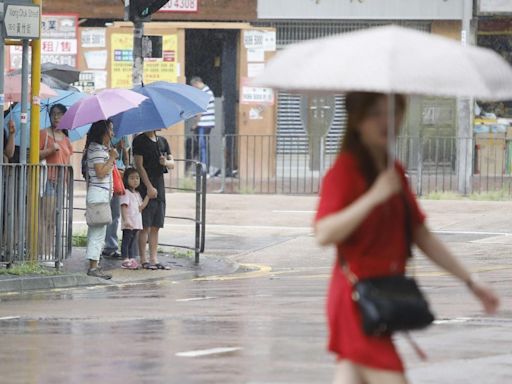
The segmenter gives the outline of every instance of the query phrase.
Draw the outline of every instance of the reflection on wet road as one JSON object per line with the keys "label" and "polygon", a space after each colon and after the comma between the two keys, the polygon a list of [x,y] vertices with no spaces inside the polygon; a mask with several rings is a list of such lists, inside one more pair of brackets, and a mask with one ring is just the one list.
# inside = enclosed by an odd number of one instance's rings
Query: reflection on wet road
{"label": "reflection on wet road", "polygon": [[2,332],[1,362],[12,368],[3,371],[3,383],[78,383],[95,382],[120,383],[233,383],[324,382],[331,376],[332,360],[324,351],[323,297],[326,282],[275,279],[267,277],[259,279],[237,279],[225,281],[185,281],[177,283],[167,281],[130,287],[84,289],[34,294],[23,297],[2,297],[0,316],[20,316],[0,321]]}

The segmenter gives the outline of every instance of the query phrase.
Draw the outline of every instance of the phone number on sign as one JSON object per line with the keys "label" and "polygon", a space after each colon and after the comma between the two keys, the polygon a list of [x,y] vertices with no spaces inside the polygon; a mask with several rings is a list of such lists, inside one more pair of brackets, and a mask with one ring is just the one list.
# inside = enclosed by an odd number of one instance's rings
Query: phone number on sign
{"label": "phone number on sign", "polygon": [[171,0],[165,5],[160,9],[160,11],[165,12],[197,12],[198,8],[198,1],[196,0]]}

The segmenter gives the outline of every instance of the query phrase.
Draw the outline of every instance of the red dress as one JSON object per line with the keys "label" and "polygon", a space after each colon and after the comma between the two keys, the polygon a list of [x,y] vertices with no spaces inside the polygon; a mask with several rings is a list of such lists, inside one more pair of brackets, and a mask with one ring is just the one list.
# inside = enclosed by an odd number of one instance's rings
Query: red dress
{"label": "red dress", "polygon": [[[404,225],[405,215],[403,201],[399,194],[374,209],[356,230],[344,242],[337,245],[337,254],[342,254],[354,274],[361,278],[404,273],[407,255]],[[351,298],[351,287],[337,261],[334,265],[327,300],[327,313],[329,329],[329,350],[337,354],[339,359],[347,359],[355,363],[374,368],[403,372],[403,365],[390,337],[371,337],[364,334],[360,321],[360,315],[356,305]],[[367,191],[368,187],[356,159],[351,153],[341,153],[332,168],[327,173],[323,181],[316,220],[337,212],[351,204]],[[403,185],[410,206],[412,224],[416,227],[424,222],[425,217],[409,187],[402,166],[396,163],[397,170],[401,173]]]}

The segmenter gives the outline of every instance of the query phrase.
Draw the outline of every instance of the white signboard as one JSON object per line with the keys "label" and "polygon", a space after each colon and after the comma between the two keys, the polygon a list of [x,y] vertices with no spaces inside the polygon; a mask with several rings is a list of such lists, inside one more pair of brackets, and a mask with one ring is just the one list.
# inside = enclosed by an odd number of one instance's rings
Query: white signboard
{"label": "white signboard", "polygon": [[246,49],[256,50],[271,51],[276,51],[276,35],[275,31],[266,31],[250,30],[248,31],[244,31],[244,45]]}
{"label": "white signboard", "polygon": [[65,39],[77,39],[77,27],[78,19],[77,15],[43,14],[41,24],[41,32],[42,36],[46,38]]}
{"label": "white signboard", "polygon": [[81,32],[81,43],[83,48],[106,48],[106,28],[98,28],[96,29],[83,29]]}
{"label": "white signboard", "polygon": [[198,12],[198,0],[170,0],[167,4],[162,7],[158,12]]}
{"label": "white signboard", "polygon": [[5,37],[12,38],[39,38],[40,12],[39,6],[26,6],[7,4],[4,23],[6,32]]}
{"label": "white signboard", "polygon": [[487,13],[491,14],[504,13],[512,13],[512,0],[479,0],[478,9],[479,13]]}
{"label": "white signboard", "polygon": [[259,104],[270,105],[274,104],[274,91],[270,88],[265,88],[255,87],[248,85],[246,81],[243,81],[241,89],[241,104]]}

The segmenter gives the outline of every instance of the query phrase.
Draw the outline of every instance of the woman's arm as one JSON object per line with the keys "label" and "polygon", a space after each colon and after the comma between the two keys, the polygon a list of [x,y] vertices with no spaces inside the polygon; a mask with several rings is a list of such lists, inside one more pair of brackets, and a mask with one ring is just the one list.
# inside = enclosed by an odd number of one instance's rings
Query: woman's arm
{"label": "woman's arm", "polygon": [[317,221],[315,228],[315,233],[318,243],[322,245],[336,244],[342,242],[348,238],[353,232],[364,220],[373,209],[393,195],[399,192],[401,188],[401,181],[397,172],[393,169],[382,172],[369,190],[351,204],[339,212],[330,215]]}
{"label": "woman's arm", "polygon": [[96,175],[99,178],[103,178],[109,175],[112,171],[114,167],[114,165],[118,156],[118,154],[115,148],[111,148],[109,152],[109,157],[105,163],[98,163],[94,164]]}
{"label": "woman's arm", "polygon": [[424,224],[414,231],[414,241],[419,248],[435,263],[445,270],[465,283],[467,286],[481,302],[484,308],[487,313],[495,313],[499,304],[499,300],[495,293],[487,286],[475,280],[467,269],[451,252],[438,237],[433,234]]}
{"label": "woman's arm", "polygon": [[14,121],[13,120],[9,120],[8,124],[9,132],[9,136],[6,144],[5,145],[4,153],[7,158],[10,159],[14,156],[15,148],[15,134],[16,130]]}

